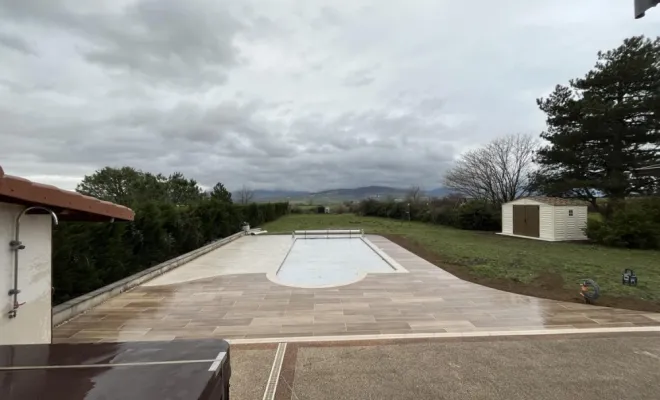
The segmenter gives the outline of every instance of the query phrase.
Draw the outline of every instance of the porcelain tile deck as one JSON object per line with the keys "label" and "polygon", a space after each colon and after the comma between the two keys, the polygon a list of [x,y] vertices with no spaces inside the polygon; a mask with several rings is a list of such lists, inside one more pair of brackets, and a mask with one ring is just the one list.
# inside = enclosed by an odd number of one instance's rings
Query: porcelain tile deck
{"label": "porcelain tile deck", "polygon": [[[185,282],[157,285],[151,283],[122,294],[98,307],[56,328],[54,334],[54,342],[103,342],[145,340],[170,340],[176,338],[247,338],[301,336],[361,335],[443,332],[457,333],[491,331],[540,330],[652,326],[660,326],[660,314],[599,307],[534,298],[500,291],[461,280],[382,237],[369,235],[368,239],[410,272],[393,274],[369,274],[361,281],[341,287],[302,289],[278,285],[266,278],[266,272],[210,276],[209,265],[216,259],[223,259],[224,246],[204,256],[204,278],[193,281],[191,271],[174,271],[169,273],[185,276]],[[246,262],[257,253],[263,258],[267,252],[259,248],[260,241],[248,236],[240,246]],[[284,257],[281,245],[277,244],[275,257]],[[160,282],[178,282],[164,274]],[[236,260],[236,245],[229,249]],[[257,237],[274,243],[278,239]],[[267,264],[256,259],[259,268]],[[271,260],[271,266],[280,264]]]}

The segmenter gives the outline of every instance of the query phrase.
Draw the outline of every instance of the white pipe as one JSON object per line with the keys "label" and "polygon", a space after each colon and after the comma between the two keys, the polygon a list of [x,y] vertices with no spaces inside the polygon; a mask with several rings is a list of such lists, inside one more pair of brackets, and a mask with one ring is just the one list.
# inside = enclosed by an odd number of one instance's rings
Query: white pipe
{"label": "white pipe", "polygon": [[18,288],[19,255],[19,251],[25,248],[20,241],[20,219],[29,211],[37,209],[47,211],[51,216],[54,224],[58,225],[59,222],[56,214],[52,210],[40,206],[26,207],[16,218],[14,240],[10,242],[11,249],[15,252],[14,259],[14,277],[13,288],[9,291],[9,295],[13,297],[13,304],[12,308],[9,312],[9,318],[15,318],[17,314],[17,310],[21,305],[18,301],[18,295],[20,291]]}

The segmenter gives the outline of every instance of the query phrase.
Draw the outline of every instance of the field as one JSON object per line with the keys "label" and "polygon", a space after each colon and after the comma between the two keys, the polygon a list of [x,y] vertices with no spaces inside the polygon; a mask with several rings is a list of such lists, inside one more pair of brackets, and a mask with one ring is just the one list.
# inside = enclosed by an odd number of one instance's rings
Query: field
{"label": "field", "polygon": [[[299,214],[286,216],[263,227],[271,233],[288,233],[297,229],[336,229],[341,228],[364,229],[366,233],[381,234],[440,267],[466,280],[512,292],[569,301],[581,301],[579,294],[579,284],[582,279],[591,278],[599,284],[602,296],[596,304],[601,305],[653,311],[660,311],[660,252],[606,248],[593,245],[573,243],[552,243],[506,237],[490,233],[466,231],[435,225],[352,215]],[[640,280],[637,287],[621,285],[621,274],[625,268],[632,268]]]}

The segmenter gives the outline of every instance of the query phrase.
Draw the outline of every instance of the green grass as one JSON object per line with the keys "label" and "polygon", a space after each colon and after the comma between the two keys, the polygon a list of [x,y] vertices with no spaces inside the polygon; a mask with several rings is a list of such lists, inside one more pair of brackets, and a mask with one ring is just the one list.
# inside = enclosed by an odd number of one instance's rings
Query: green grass
{"label": "green grass", "polygon": [[[462,266],[473,274],[484,277],[503,278],[524,283],[532,282],[540,273],[548,272],[561,274],[566,287],[576,287],[580,280],[586,278],[594,279],[605,294],[618,297],[627,297],[660,302],[660,252],[609,248],[593,245],[570,243],[554,243],[512,238],[488,233],[464,231],[446,227],[415,222],[404,222],[387,219],[357,216],[350,214],[333,215],[311,214],[287,215],[262,227],[272,233],[308,229],[336,229],[341,228],[364,229],[366,233],[381,234],[400,234],[416,242],[435,253],[444,262]],[[625,268],[633,268],[639,280],[638,287],[622,286],[621,275]]]}
{"label": "green grass", "polygon": [[294,207],[298,208],[303,211],[308,211],[315,210],[319,207],[316,205],[302,204],[302,203],[300,204],[292,204],[292,207]]}

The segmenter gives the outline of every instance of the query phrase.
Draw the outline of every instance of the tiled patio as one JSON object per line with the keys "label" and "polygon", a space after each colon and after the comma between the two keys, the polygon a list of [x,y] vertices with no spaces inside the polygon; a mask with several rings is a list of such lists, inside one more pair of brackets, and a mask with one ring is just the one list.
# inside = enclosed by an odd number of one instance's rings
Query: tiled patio
{"label": "tiled patio", "polygon": [[[301,289],[278,285],[270,281],[264,272],[256,272],[251,263],[246,268],[250,273],[213,276],[212,260],[229,260],[228,248],[219,248],[200,261],[196,260],[150,283],[123,294],[55,329],[54,342],[93,342],[151,340],[169,340],[177,338],[251,338],[453,332],[536,330],[660,326],[660,314],[606,308],[534,298],[500,291],[463,281],[455,277],[382,237],[369,235],[368,239],[410,272],[394,274],[369,274],[363,280],[346,286],[320,289]],[[241,237],[241,253],[253,258],[260,268],[277,268],[284,254],[286,236]],[[273,250],[266,264],[261,257],[267,257],[263,244],[269,244]],[[193,280],[195,269],[203,270],[204,278]]]}

